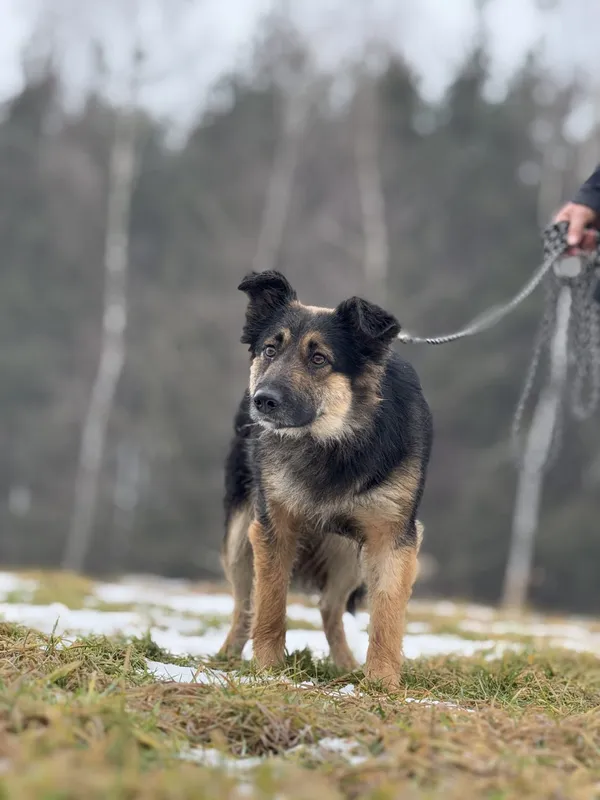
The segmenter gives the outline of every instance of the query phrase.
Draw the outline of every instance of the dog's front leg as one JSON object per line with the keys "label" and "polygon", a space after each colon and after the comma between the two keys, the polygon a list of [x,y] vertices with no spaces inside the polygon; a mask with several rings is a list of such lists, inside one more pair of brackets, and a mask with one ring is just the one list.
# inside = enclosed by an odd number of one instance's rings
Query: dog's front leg
{"label": "dog's front leg", "polygon": [[404,633],[406,609],[417,573],[418,544],[415,537],[398,537],[397,527],[388,523],[374,525],[367,531],[365,546],[365,561],[371,611],[368,649],[365,670],[367,679],[380,681],[389,689],[395,689],[399,683],[402,660],[402,642]]}
{"label": "dog's front leg", "polygon": [[253,548],[255,577],[254,596],[254,615],[252,635],[254,657],[261,668],[268,668],[282,663],[284,659],[286,626],[286,608],[288,587],[296,549],[296,534],[288,519],[282,515],[272,515],[273,523],[263,524],[257,520],[252,523],[249,530],[249,537]]}

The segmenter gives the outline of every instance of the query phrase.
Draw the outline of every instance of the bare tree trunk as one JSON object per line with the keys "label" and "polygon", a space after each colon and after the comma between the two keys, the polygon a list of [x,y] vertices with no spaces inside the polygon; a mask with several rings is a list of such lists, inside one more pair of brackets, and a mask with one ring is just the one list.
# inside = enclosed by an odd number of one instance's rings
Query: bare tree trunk
{"label": "bare tree trunk", "polygon": [[[544,391],[535,410],[525,448],[524,458],[519,470],[517,494],[513,511],[513,520],[508,559],[505,571],[502,603],[506,608],[519,609],[526,603],[531,574],[535,538],[538,527],[545,465],[548,458],[558,418],[562,390],[567,368],[568,325],[570,310],[570,291],[566,289],[568,296],[561,294],[557,309],[555,338],[551,348],[552,368],[549,385]],[[558,132],[554,131],[543,151],[541,176],[538,195],[538,224],[543,228],[548,224],[552,215],[559,207],[564,186],[564,175],[555,165]]]}
{"label": "bare tree trunk", "polygon": [[374,301],[381,304],[385,302],[389,265],[389,250],[384,198],[379,160],[379,137],[376,89],[370,76],[364,75],[360,79],[358,91],[355,150],[359,195],[362,214],[364,239],[364,274],[367,291]]}
{"label": "bare tree trunk", "polygon": [[140,451],[135,444],[129,441],[121,441],[117,448],[117,460],[115,481],[113,495],[113,529],[109,544],[109,555],[108,560],[111,570],[117,573],[122,572],[129,552],[134,531],[135,515],[139,500],[142,469],[142,463]]}
{"label": "bare tree trunk", "polygon": [[134,181],[136,134],[135,92],[132,81],[131,103],[117,117],[111,155],[109,181],[106,237],[105,244],[105,286],[103,328],[100,360],[83,429],[75,488],[74,507],[69,535],[63,559],[63,568],[81,571],[91,542],[107,431],[117,385],[122,371],[125,357],[125,332],[127,320],[127,304],[126,285],[129,254],[129,220]]}
{"label": "bare tree trunk", "polygon": [[299,149],[306,127],[309,105],[309,93],[306,88],[300,87],[285,94],[283,102],[283,116],[280,137],[270,175],[258,242],[253,264],[255,271],[275,269],[280,255],[293,187],[294,175],[298,160]]}
{"label": "bare tree trunk", "polygon": [[556,328],[551,349],[551,372],[549,382],[542,395],[535,411],[528,438],[522,467],[520,471],[518,488],[513,520],[513,529],[503,591],[503,606],[512,609],[521,609],[526,603],[531,571],[535,535],[538,528],[544,470],[549,456],[567,374],[568,360],[568,333],[572,298],[570,288],[566,287],[561,290],[557,301]]}

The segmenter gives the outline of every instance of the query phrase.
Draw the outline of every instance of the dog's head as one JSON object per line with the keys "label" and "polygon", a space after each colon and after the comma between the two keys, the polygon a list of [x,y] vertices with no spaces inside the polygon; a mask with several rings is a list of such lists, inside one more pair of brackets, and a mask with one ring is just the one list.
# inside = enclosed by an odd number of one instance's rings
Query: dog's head
{"label": "dog's head", "polygon": [[250,414],[263,427],[287,435],[299,436],[309,432],[321,439],[343,438],[358,403],[378,402],[380,376],[392,342],[400,331],[400,325],[394,317],[379,307],[356,297],[346,300],[333,310],[302,305],[286,278],[277,271],[250,274],[239,286],[249,299],[242,339],[249,347],[252,359],[250,374]]}

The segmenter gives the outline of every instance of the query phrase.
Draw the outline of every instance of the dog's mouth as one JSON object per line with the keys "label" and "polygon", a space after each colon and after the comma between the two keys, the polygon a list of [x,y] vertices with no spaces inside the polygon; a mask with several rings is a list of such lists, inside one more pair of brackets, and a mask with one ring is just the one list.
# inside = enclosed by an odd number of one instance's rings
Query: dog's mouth
{"label": "dog's mouth", "polygon": [[263,430],[273,432],[283,436],[298,436],[310,431],[312,425],[323,415],[320,410],[315,414],[300,421],[271,418],[260,415],[256,415],[256,422]]}
{"label": "dog's mouth", "polygon": [[297,435],[300,433],[308,430],[316,418],[301,424],[291,424],[262,418],[257,420],[257,424],[264,430],[271,431],[283,435]]}

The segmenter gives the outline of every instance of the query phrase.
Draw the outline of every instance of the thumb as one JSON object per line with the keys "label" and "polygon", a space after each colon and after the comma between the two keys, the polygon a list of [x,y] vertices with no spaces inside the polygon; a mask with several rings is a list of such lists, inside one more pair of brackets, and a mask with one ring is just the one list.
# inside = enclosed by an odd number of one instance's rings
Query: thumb
{"label": "thumb", "polygon": [[574,207],[570,217],[567,239],[568,246],[578,246],[583,238],[584,230],[589,218],[589,212],[587,208],[583,207]]}

